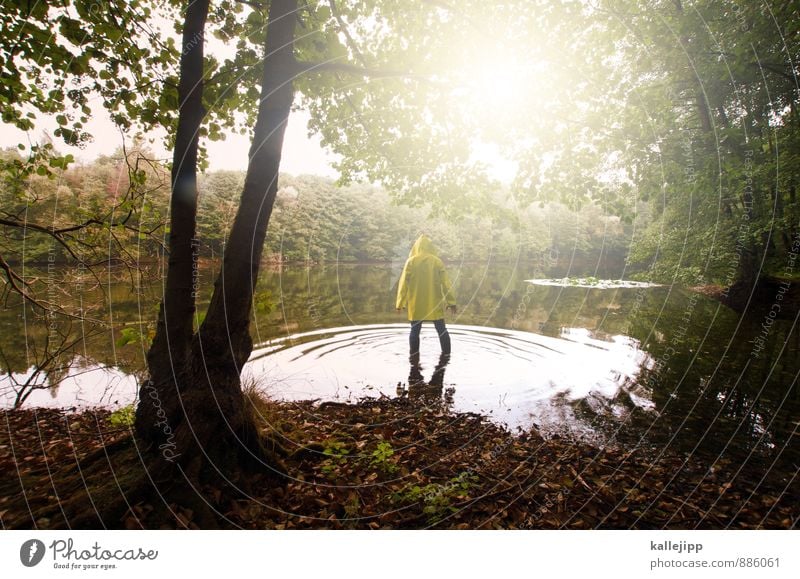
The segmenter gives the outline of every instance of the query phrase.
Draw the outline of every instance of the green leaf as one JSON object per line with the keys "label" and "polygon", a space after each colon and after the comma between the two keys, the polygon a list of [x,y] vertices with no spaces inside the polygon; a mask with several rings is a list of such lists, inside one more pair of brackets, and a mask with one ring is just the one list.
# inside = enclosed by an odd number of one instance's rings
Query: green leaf
{"label": "green leaf", "polygon": [[119,427],[128,427],[133,426],[135,419],[135,410],[133,405],[128,405],[113,412],[109,415],[108,419],[112,426]]}

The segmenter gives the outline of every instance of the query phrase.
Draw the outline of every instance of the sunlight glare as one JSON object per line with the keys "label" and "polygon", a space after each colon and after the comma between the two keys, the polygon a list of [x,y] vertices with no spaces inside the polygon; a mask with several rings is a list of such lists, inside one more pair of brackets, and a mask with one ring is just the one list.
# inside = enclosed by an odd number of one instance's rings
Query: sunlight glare
{"label": "sunlight glare", "polygon": [[519,113],[525,100],[524,96],[530,92],[530,66],[519,63],[513,58],[506,56],[485,57],[473,63],[460,73],[460,81],[455,83],[453,94],[462,101],[462,105],[472,109],[471,113],[481,115],[487,113],[494,116],[498,113],[510,114]]}

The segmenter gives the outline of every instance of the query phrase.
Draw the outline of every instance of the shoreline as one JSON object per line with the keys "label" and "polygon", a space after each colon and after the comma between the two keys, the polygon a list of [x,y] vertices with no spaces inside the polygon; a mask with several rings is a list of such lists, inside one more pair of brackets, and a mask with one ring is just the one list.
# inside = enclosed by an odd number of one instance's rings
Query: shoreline
{"label": "shoreline", "polygon": [[[593,447],[587,443],[555,437],[546,440],[535,431],[514,433],[476,414],[450,412],[423,390],[416,399],[368,399],[356,403],[274,402],[250,395],[251,407],[263,435],[277,440],[291,452],[285,460],[288,473],[253,475],[247,482],[252,498],[227,497],[211,484],[201,492],[223,514],[228,528],[267,529],[417,529],[426,528],[467,529],[789,528],[797,521],[795,495],[777,481],[761,481],[761,472],[736,471],[736,465],[720,463],[715,469],[694,457],[675,454],[664,449]],[[68,497],[67,482],[89,455],[108,452],[106,481],[127,469],[142,468],[138,454],[125,455],[124,448],[133,447],[130,428],[111,425],[108,410],[71,413],[50,409],[1,411],[6,427],[0,435],[0,465],[9,474],[0,485],[0,521],[4,528],[64,528],[68,521],[34,515],[53,506],[54,496]],[[98,520],[89,528],[206,528],[186,510],[171,513],[154,498],[144,497],[130,502],[130,509],[117,521]]]}
{"label": "shoreline", "polygon": [[716,284],[708,284],[697,286],[687,286],[687,290],[698,293],[715,300],[740,313],[746,310],[757,314],[763,309],[773,307],[780,301],[776,317],[783,319],[793,319],[800,310],[800,285],[796,280],[770,276],[765,276],[758,279],[754,287],[747,284],[738,284],[728,287]]}

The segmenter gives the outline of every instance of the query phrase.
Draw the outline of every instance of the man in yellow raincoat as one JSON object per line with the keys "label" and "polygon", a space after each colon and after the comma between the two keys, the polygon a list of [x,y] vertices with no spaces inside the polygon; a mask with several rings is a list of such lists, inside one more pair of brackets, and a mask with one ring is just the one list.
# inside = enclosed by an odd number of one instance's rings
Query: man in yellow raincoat
{"label": "man in yellow raincoat", "polygon": [[437,255],[433,242],[423,233],[413,245],[399,281],[396,304],[397,311],[406,306],[411,327],[409,340],[412,359],[419,356],[420,332],[423,321],[433,321],[439,337],[443,357],[449,356],[451,349],[450,339],[444,320],[445,307],[454,314],[456,310],[456,301],[452,286],[442,261]]}

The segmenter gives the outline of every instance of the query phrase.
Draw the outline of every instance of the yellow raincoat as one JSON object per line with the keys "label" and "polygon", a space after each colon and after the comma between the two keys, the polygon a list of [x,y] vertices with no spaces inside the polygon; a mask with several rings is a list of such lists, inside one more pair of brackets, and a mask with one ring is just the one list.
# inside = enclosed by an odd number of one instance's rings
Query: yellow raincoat
{"label": "yellow raincoat", "polygon": [[454,292],[443,263],[436,253],[435,247],[429,238],[423,234],[415,242],[410,252],[399,281],[396,304],[397,309],[407,307],[409,321],[435,320],[444,318],[444,305],[456,305]]}

